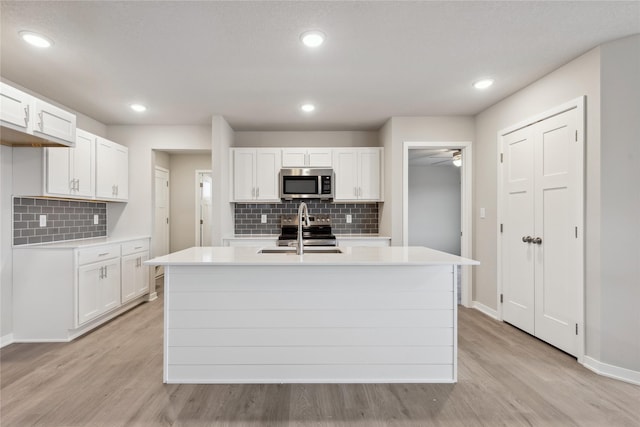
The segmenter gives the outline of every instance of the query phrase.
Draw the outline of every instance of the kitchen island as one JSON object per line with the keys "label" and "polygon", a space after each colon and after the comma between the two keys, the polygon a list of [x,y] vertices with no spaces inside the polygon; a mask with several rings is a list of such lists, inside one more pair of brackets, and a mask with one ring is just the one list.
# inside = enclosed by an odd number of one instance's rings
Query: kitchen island
{"label": "kitchen island", "polygon": [[422,247],[340,247],[341,253],[317,252],[300,255],[271,248],[263,253],[260,247],[195,247],[147,261],[148,265],[161,265],[165,267],[164,362],[164,383],[326,383],[457,382],[457,314],[456,265],[476,265],[479,262]]}

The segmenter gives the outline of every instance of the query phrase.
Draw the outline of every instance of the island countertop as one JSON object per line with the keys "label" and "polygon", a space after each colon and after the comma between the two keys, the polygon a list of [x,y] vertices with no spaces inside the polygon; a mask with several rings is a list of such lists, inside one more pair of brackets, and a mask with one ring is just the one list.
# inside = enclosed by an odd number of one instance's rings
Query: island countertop
{"label": "island countertop", "polygon": [[[424,247],[410,246],[412,247],[397,246],[393,247],[340,247],[341,253],[306,253],[302,255],[287,253],[259,253],[264,247],[194,247],[149,260],[144,263],[148,265],[180,266],[254,265],[405,265],[479,265],[477,261]],[[274,246],[267,249],[276,249]]]}

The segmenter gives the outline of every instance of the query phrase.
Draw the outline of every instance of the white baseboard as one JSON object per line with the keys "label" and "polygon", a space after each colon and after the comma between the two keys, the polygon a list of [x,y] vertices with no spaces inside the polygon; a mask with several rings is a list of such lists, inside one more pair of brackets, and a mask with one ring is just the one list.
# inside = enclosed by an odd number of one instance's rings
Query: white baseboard
{"label": "white baseboard", "polygon": [[0,348],[4,347],[13,343],[14,343],[14,338],[12,333],[11,333],[0,337]]}
{"label": "white baseboard", "polygon": [[473,301],[471,307],[496,320],[498,320],[498,318],[497,311],[477,301]]}
{"label": "white baseboard", "polygon": [[583,366],[600,375],[626,382],[637,385],[640,385],[640,372],[604,363],[585,355]]}

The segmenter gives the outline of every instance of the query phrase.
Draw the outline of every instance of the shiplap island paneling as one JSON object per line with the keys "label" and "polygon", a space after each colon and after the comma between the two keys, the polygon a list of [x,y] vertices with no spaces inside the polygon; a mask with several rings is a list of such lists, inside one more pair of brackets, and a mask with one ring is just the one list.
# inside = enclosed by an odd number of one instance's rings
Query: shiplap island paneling
{"label": "shiplap island paneling", "polygon": [[456,382],[457,329],[455,265],[475,262],[424,248],[346,248],[343,254],[256,254],[258,248],[193,248],[149,261],[154,265],[165,265],[165,316],[164,381],[168,383],[283,383]]}

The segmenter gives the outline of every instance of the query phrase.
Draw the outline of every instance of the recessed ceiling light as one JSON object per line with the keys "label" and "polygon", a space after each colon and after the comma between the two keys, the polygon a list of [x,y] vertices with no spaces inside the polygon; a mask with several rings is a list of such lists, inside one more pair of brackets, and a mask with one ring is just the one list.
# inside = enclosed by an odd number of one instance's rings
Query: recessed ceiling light
{"label": "recessed ceiling light", "polygon": [[308,113],[312,112],[315,110],[315,106],[312,104],[308,103],[302,105],[301,108],[302,111]]}
{"label": "recessed ceiling light", "polygon": [[27,31],[20,31],[19,34],[22,39],[26,42],[36,47],[43,48],[47,48],[53,45],[53,41],[47,37],[33,32]]}
{"label": "recessed ceiling light", "polygon": [[477,81],[473,83],[473,87],[477,89],[485,89],[493,85],[494,81],[493,79],[483,79]]}
{"label": "recessed ceiling light", "polygon": [[131,104],[130,107],[133,110],[137,112],[142,112],[146,111],[147,107],[141,104]]}
{"label": "recessed ceiling light", "polygon": [[317,47],[321,45],[324,41],[326,36],[323,32],[316,30],[312,30],[314,31],[309,31],[302,33],[300,37],[302,42],[309,47]]}

